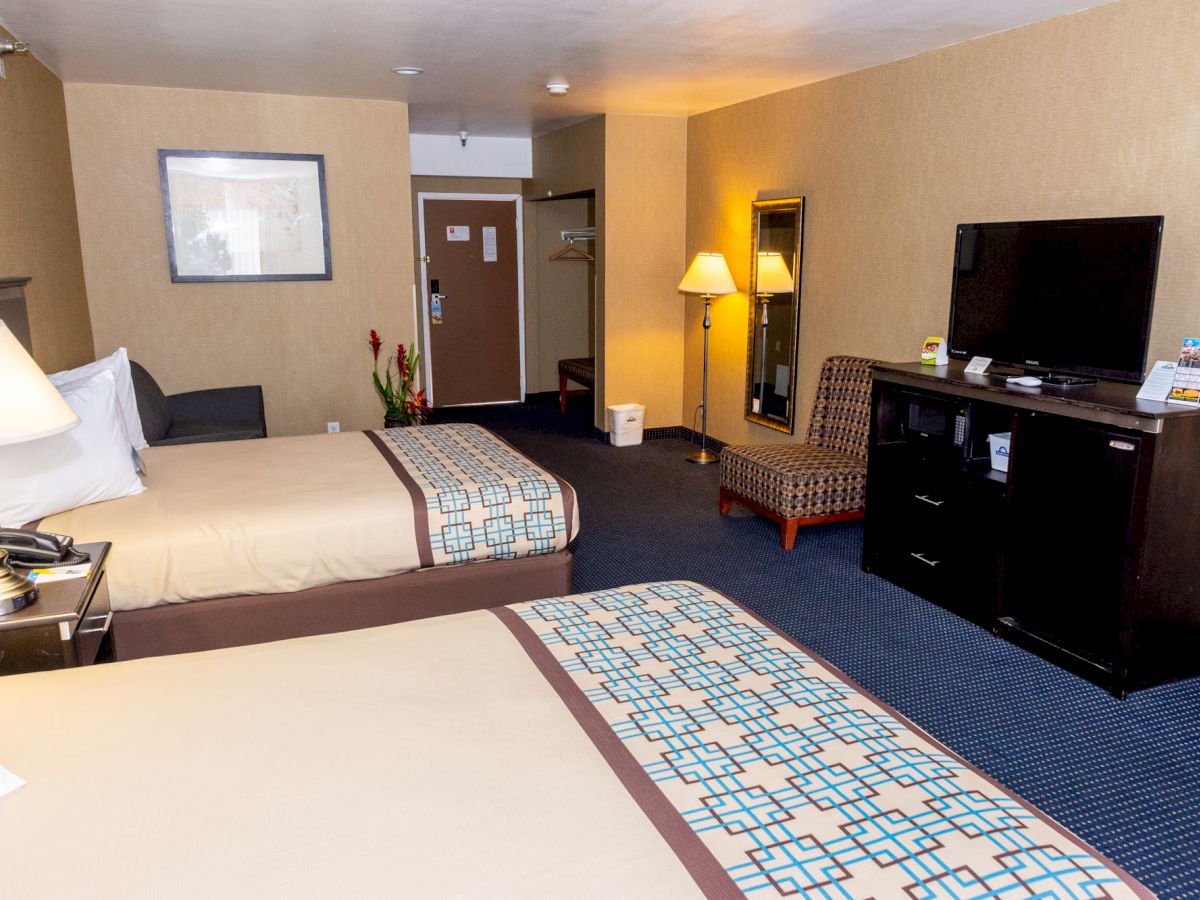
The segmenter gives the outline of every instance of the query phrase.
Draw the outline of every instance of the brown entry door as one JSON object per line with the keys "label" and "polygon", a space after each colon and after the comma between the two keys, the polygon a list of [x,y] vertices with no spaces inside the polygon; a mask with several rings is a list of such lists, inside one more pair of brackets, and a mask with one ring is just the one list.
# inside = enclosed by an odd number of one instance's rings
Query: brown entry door
{"label": "brown entry door", "polygon": [[518,209],[516,200],[440,199],[421,197],[424,225],[425,283],[423,291],[432,400],[435,407],[517,401],[522,399],[522,370]]}

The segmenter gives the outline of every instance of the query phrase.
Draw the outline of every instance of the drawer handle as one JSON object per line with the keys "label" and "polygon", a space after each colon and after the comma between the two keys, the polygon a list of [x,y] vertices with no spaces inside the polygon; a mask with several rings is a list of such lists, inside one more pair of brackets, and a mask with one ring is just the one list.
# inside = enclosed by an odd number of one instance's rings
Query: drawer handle
{"label": "drawer handle", "polygon": [[913,553],[910,553],[910,556],[931,567],[935,567],[940,564],[940,561],[927,559],[922,553]]}
{"label": "drawer handle", "polygon": [[98,628],[80,629],[76,634],[89,634],[98,633],[102,634],[108,631],[112,621],[113,613],[110,609],[102,626]]}
{"label": "drawer handle", "polygon": [[940,501],[934,500],[925,495],[914,495],[916,499],[920,500],[933,506],[938,507],[942,506],[945,502],[944,500]]}

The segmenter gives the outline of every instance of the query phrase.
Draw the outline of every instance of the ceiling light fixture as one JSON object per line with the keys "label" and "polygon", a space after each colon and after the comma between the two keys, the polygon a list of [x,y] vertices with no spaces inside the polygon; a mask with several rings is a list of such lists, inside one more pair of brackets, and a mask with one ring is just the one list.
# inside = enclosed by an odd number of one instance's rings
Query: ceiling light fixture
{"label": "ceiling light fixture", "polygon": [[423,68],[412,66],[399,66],[391,68],[393,73],[401,75],[414,76],[423,74],[425,70]]}
{"label": "ceiling light fixture", "polygon": [[550,82],[545,85],[546,90],[552,95],[557,96],[561,96],[566,94],[570,87],[569,83],[563,82]]}

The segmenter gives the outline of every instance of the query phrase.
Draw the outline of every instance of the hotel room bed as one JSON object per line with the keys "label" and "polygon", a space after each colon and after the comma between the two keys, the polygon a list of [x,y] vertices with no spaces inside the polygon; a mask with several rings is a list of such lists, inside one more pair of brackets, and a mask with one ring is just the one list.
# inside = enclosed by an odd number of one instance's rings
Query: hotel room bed
{"label": "hotel room bed", "polygon": [[204,649],[371,626],[570,591],[572,561],[568,545],[579,531],[574,489],[478,425],[450,424],[378,431],[146,448],[146,492],[82,507],[43,519],[38,528],[74,536],[76,542],[112,541],[107,571],[118,659]]}
{"label": "hotel room bed", "polygon": [[5,896],[289,896],[773,896],[798,893],[816,897],[1146,897],[1149,893],[1109,861],[937,743],[812,654],[702,585],[676,582],[627,587],[340,634],[0,679],[0,721],[7,722],[0,763],[28,783],[0,799],[0,833],[20,835],[20,851],[5,855]]}

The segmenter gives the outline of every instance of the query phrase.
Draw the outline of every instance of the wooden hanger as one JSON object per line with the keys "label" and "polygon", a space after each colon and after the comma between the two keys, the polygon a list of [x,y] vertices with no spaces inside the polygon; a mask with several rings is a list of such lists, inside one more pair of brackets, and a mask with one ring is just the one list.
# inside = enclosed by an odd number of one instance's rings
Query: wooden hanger
{"label": "wooden hanger", "polygon": [[595,257],[576,246],[573,239],[570,239],[564,247],[549,256],[549,260],[554,261],[567,260],[594,261]]}

